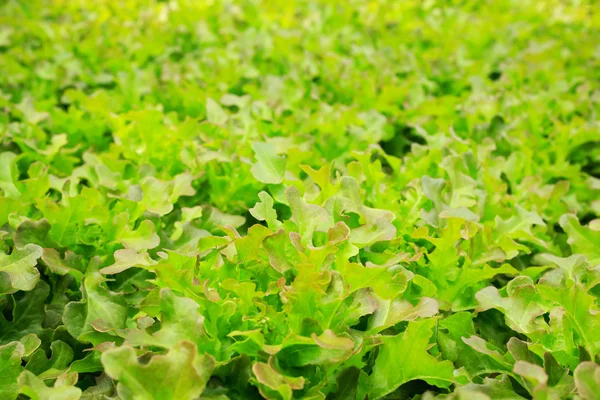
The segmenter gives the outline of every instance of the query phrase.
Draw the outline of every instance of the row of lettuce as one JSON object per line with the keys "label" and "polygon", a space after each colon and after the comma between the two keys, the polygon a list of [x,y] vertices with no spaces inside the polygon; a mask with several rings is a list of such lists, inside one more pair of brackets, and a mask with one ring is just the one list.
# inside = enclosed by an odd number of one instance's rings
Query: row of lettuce
{"label": "row of lettuce", "polygon": [[0,3],[0,108],[0,291],[0,398],[14,399],[23,394],[33,399],[287,399],[476,398],[595,399],[600,382],[600,291],[600,161],[598,76],[600,27],[591,4],[499,1],[437,5],[433,2],[264,2],[124,1],[118,8],[110,2],[10,2]]}

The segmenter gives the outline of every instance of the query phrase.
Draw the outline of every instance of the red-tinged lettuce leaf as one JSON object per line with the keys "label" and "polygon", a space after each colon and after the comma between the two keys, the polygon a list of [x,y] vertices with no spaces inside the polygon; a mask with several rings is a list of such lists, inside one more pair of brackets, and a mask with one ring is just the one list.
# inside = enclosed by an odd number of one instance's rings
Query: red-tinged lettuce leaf
{"label": "red-tinged lettuce leaf", "polygon": [[39,279],[39,272],[36,267],[38,259],[42,256],[42,248],[34,244],[28,244],[21,249],[15,249],[10,255],[0,253],[0,293],[4,294],[13,293],[19,290],[28,291],[32,290],[36,285]]}
{"label": "red-tinged lettuce leaf", "polygon": [[574,374],[575,383],[577,388],[577,392],[582,399],[587,400],[595,399],[600,389],[600,366],[592,362],[583,362],[575,369]]}
{"label": "red-tinged lettuce leaf", "polygon": [[117,389],[120,397],[125,400],[138,398],[157,399],[167,399],[197,398],[204,390],[215,365],[213,357],[198,355],[195,344],[185,341],[176,343],[166,355],[155,355],[145,364],[140,364],[134,349],[129,346],[118,347],[107,351],[102,355],[102,362],[108,375],[118,381]]}
{"label": "red-tinged lettuce leaf", "polygon": [[36,400],[48,400],[58,398],[66,400],[79,400],[82,392],[80,388],[74,386],[78,379],[78,373],[73,373],[63,374],[57,378],[52,387],[48,387],[44,382],[29,371],[23,371],[18,379],[19,389],[20,393],[27,395],[30,398]]}
{"label": "red-tinged lettuce leaf", "polygon": [[63,318],[64,325],[72,336],[85,343],[91,343],[95,345],[108,340],[121,341],[119,330],[125,327],[127,316],[127,305],[123,296],[113,292],[104,286],[105,278],[99,273],[99,259],[93,259],[87,269],[83,282],[83,288],[84,298],[80,301],[74,301],[67,304],[64,311]]}

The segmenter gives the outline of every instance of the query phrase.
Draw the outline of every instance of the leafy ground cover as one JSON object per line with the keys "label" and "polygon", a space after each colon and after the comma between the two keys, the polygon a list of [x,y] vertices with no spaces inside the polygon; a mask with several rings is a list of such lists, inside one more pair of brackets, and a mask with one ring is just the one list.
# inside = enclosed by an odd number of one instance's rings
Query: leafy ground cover
{"label": "leafy ground cover", "polygon": [[0,399],[214,399],[597,399],[600,387],[600,14],[596,1],[577,1],[294,1],[2,0],[0,6]]}

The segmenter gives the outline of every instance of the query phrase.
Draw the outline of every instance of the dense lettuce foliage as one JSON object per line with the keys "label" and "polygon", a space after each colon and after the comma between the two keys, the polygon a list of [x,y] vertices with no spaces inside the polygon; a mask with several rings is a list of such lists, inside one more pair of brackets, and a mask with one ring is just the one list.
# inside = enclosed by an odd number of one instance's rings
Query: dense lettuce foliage
{"label": "dense lettuce foliage", "polygon": [[0,1],[0,398],[161,400],[312,399],[597,399],[600,391],[600,209],[600,9],[595,1],[529,0],[447,1],[76,0]]}

